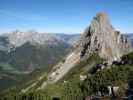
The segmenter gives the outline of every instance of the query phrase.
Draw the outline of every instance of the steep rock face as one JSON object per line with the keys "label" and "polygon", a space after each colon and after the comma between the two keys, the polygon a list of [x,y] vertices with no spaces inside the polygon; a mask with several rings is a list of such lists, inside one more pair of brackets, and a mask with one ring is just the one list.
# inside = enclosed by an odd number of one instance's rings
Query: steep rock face
{"label": "steep rock face", "polygon": [[81,58],[85,56],[87,56],[91,53],[97,52],[101,57],[109,61],[118,60],[119,60],[122,55],[131,51],[132,50],[131,43],[127,38],[120,34],[120,32],[116,31],[110,23],[108,19],[108,16],[104,13],[98,13],[93,19],[90,25],[85,31],[81,38],[78,46],[79,46],[81,53]]}
{"label": "steep rock face", "polygon": [[[37,87],[37,91],[39,89],[43,89],[48,85],[46,84],[51,84],[55,83],[65,76],[73,68],[78,64],[84,60],[84,58],[88,58],[91,52],[92,53],[98,53],[100,56],[101,57],[111,62],[114,60],[119,60],[122,55],[131,51],[132,49],[130,41],[113,28],[108,19],[107,15],[104,13],[100,13],[96,15],[92,21],[90,26],[85,30],[84,34],[82,34],[80,40],[74,45],[75,49],[66,56],[64,60],[59,62],[58,64],[54,66],[50,73],[48,74],[47,81],[40,81],[42,82],[39,87],[37,85],[39,81],[38,80],[30,85],[24,89],[22,89],[22,92],[26,92],[33,89],[35,87]],[[39,80],[42,80],[42,77],[44,76],[40,76]]]}

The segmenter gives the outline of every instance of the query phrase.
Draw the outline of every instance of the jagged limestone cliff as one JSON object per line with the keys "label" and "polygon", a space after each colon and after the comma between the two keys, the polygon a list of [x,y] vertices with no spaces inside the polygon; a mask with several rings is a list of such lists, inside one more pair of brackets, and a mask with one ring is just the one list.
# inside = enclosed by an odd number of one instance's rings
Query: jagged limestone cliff
{"label": "jagged limestone cliff", "polygon": [[32,88],[37,87],[37,91],[39,89],[44,89],[45,86],[50,83],[54,83],[58,81],[62,78],[73,68],[81,61],[82,61],[82,58],[87,58],[89,57],[91,53],[97,53],[103,58],[110,62],[111,62],[114,60],[119,60],[122,55],[132,51],[132,49],[130,41],[126,38],[119,33],[121,32],[116,31],[112,26],[109,21],[107,15],[104,13],[98,13],[93,19],[90,26],[88,27],[82,35],[79,41],[75,47],[75,50],[67,55],[64,61],[60,61],[53,69],[48,75],[48,77],[47,81],[45,81],[41,82],[40,86],[36,86],[38,83],[38,81],[42,81],[41,80],[43,76],[40,76],[39,80],[35,81],[37,82],[33,83],[28,87],[22,90],[22,92],[25,92],[32,89]]}
{"label": "jagged limestone cliff", "polygon": [[104,13],[98,13],[93,19],[89,27],[87,27],[80,40],[78,45],[80,49],[79,49],[81,52],[81,57],[87,56],[91,53],[97,52],[100,56],[101,57],[109,61],[118,60],[119,60],[122,55],[131,51],[132,50],[131,43],[127,38],[120,34],[120,32],[115,30],[112,25],[111,25],[107,15]]}

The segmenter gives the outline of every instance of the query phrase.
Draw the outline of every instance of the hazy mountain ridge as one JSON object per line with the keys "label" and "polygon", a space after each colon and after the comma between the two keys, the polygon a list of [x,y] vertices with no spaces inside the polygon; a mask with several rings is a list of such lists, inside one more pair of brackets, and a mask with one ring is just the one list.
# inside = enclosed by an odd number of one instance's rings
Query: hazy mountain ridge
{"label": "hazy mountain ridge", "polygon": [[41,45],[46,45],[44,44],[53,45],[57,45],[58,43],[58,41],[70,44],[70,45],[72,44],[71,39],[72,41],[74,36],[74,38],[77,37],[78,39],[79,35],[78,34],[72,35],[63,34],[51,33],[40,33],[33,31],[22,32],[17,30],[15,31],[14,31],[10,33],[6,33],[1,35],[0,37],[1,41],[0,40],[1,45],[4,44],[3,48],[5,45],[4,41],[5,42],[9,43],[8,44],[8,47],[12,48],[14,47],[18,47],[22,45],[27,42],[29,42],[34,45],[38,44]]}
{"label": "hazy mountain ridge", "polygon": [[[0,88],[6,88],[6,86],[15,84],[16,82],[21,80],[22,79],[15,76],[18,75],[21,77],[22,77],[29,74],[33,71],[37,69],[41,69],[46,72],[50,70],[54,64],[55,64],[64,57],[72,46],[73,43],[68,40],[74,40],[71,38],[75,38],[75,36],[79,36],[80,35],[75,35],[57,34],[40,33],[34,32],[26,32],[14,31],[16,32],[3,34],[0,37],[0,67],[1,71],[0,78],[1,83],[0,84],[1,87]],[[2,83],[9,81],[10,81],[9,84],[5,85]],[[11,76],[12,78],[8,77]]]}
{"label": "hazy mountain ridge", "polygon": [[132,44],[133,47],[133,33],[125,33],[127,34],[122,34],[131,40]]}
{"label": "hazy mountain ridge", "polygon": [[[31,52],[34,53],[40,51],[42,54],[43,57],[43,53],[46,58],[51,58],[53,59],[48,59],[46,62],[47,63],[52,63],[52,60],[57,60],[54,57],[56,57],[56,55],[54,56],[54,51],[55,53],[55,54],[60,52],[60,54],[57,54],[60,56],[62,54],[61,52],[65,52],[66,51],[65,49],[73,47],[74,41],[78,39],[80,35],[78,34],[71,35],[63,34],[59,34],[55,33],[55,34],[44,33],[40,33],[33,31],[24,32],[16,31],[12,31],[14,32],[2,34],[0,37],[0,62],[3,63],[9,63],[14,65],[13,61],[14,62],[18,63],[17,64],[16,67],[16,69],[18,65],[20,70],[23,66],[24,65],[26,68],[25,63],[24,61],[27,61],[25,60],[21,62],[17,62],[16,61],[24,59],[28,59],[30,55],[31,59],[38,56],[38,58],[36,58],[36,61],[30,62],[28,63],[33,63],[29,65],[32,66],[39,66],[40,68],[40,65],[36,65],[34,62],[38,61],[38,62],[42,61],[41,56],[40,54],[40,58],[39,57],[39,53],[38,55],[31,54]],[[23,58],[24,56],[25,54],[25,58]],[[20,64],[23,62],[24,64]],[[44,63],[45,61],[46,59],[45,58]],[[53,56],[53,58],[51,57]],[[49,64],[45,64],[47,65]],[[22,66],[19,66],[20,65]]]}

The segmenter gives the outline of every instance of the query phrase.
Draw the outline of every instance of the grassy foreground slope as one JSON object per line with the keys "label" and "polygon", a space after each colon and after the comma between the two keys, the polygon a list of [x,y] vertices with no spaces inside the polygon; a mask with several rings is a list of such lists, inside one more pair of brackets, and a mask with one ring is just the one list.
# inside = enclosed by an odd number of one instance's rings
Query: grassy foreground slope
{"label": "grassy foreground slope", "polygon": [[[21,93],[19,94],[18,95],[17,90],[9,90],[8,93],[7,92],[5,96],[4,93],[1,97],[3,96],[3,98],[10,98],[10,100],[16,100],[14,99],[15,97],[19,98],[17,100],[23,100],[23,98],[27,98],[29,100],[40,100],[41,97],[42,99],[43,100],[52,100],[52,98],[58,98],[61,100],[82,100],[87,96],[93,95],[98,95],[99,92],[104,96],[109,94],[109,92],[107,88],[109,86],[118,86],[119,88],[116,94],[115,95],[120,98],[127,95],[127,93],[126,95],[127,89],[131,89],[133,88],[133,64],[131,63],[119,64],[115,64],[108,66],[101,70],[99,70],[92,74],[90,70],[91,70],[96,67],[97,64],[99,64],[103,63],[103,60],[99,58],[100,57],[95,54],[94,53],[91,57],[78,64],[75,68],[71,70],[72,71],[65,76],[65,77],[55,84],[49,84],[44,90],[38,91],[31,91],[25,94]],[[125,60],[132,61],[133,59],[133,53],[129,53],[131,54],[125,55],[121,58]],[[80,75],[86,75],[87,77],[85,80],[81,81],[80,79]],[[109,96],[104,100],[109,100],[110,96]]]}
{"label": "grassy foreground slope", "polygon": [[45,72],[47,72],[51,70],[52,66],[62,59],[62,57],[68,53],[67,48],[70,48],[70,46],[66,44],[62,43],[60,43],[56,45],[46,45],[42,46],[38,45],[35,46],[30,44],[31,43],[27,43],[15,49],[15,50],[8,53],[3,51],[0,51],[0,86],[0,90],[6,89],[12,86],[15,86],[21,82],[21,84],[26,81],[32,80],[30,79],[32,78],[31,74],[35,76],[36,75],[41,75],[37,73],[36,72],[36,71],[40,71],[40,73]]}

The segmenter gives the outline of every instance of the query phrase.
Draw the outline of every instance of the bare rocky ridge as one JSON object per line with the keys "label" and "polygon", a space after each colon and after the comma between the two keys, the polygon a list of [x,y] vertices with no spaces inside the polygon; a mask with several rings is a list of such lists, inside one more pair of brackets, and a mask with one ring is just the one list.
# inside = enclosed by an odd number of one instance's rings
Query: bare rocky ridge
{"label": "bare rocky ridge", "polygon": [[57,68],[57,65],[56,68],[58,70],[52,71],[54,72],[50,74],[50,80],[51,78],[53,82],[55,82],[57,81],[67,73],[70,69],[74,67],[76,63],[77,63],[85,57],[89,58],[90,53],[97,53],[103,58],[110,62],[111,62],[114,60],[120,60],[120,58],[122,55],[127,53],[131,51],[132,49],[131,43],[127,38],[120,34],[120,32],[116,31],[112,26],[109,21],[107,15],[104,13],[98,13],[93,19],[90,26],[87,28],[81,37],[79,41],[77,46],[76,47],[74,52],[69,54],[68,55],[63,63]]}
{"label": "bare rocky ridge", "polygon": [[[54,83],[61,79],[62,78],[77,64],[84,58],[88,58],[89,57],[91,53],[97,53],[103,58],[110,62],[111,62],[114,60],[119,60],[122,55],[132,51],[132,48],[131,43],[127,38],[120,34],[120,32],[116,31],[112,26],[109,21],[107,15],[104,13],[98,13],[93,19],[90,26],[87,28],[83,34],[80,39],[77,43],[75,47],[75,50],[67,55],[64,61],[59,62],[48,75],[48,80],[43,82],[42,83],[37,89],[44,89],[45,86],[50,83]],[[25,92],[31,89],[35,86],[35,83],[34,83],[27,88],[22,90],[24,92]],[[41,77],[43,77],[42,75]]]}
{"label": "bare rocky ridge", "polygon": [[79,42],[79,45],[78,45],[80,49],[79,49],[81,52],[81,57],[87,56],[91,53],[97,52],[100,56],[101,57],[109,61],[118,60],[119,60],[122,55],[131,51],[132,49],[131,43],[127,38],[120,34],[120,32],[115,30],[112,25],[111,25],[107,15],[104,13],[98,13],[93,19],[89,27],[86,29]]}
{"label": "bare rocky ridge", "polygon": [[85,57],[89,57],[90,53],[97,53],[103,58],[110,62],[114,60],[119,60],[122,55],[127,53],[131,51],[132,49],[131,43],[127,38],[120,34],[120,32],[116,31],[112,26],[109,21],[107,15],[104,13],[98,13],[93,19],[90,26],[87,28],[81,37],[78,43],[76,44],[78,44],[73,52],[69,54],[68,55],[65,60],[65,61],[60,64],[56,66],[55,67],[56,70],[53,70],[51,74],[50,73],[49,78],[52,82],[56,82],[60,79],[72,68]]}

